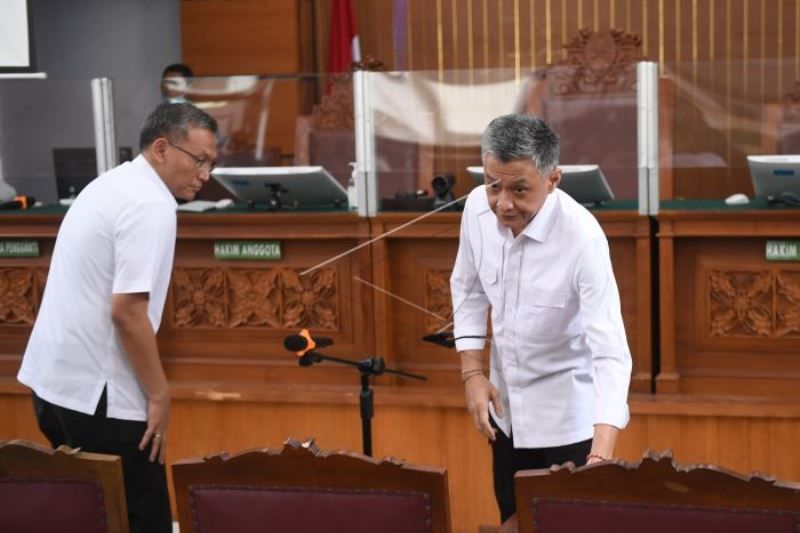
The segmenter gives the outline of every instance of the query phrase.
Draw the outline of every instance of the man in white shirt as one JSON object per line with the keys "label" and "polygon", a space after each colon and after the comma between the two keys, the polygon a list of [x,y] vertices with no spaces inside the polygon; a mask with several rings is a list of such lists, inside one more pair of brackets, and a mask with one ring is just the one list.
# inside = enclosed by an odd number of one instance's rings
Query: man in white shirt
{"label": "man in white shirt", "polygon": [[172,268],[176,231],[176,197],[191,200],[209,178],[217,155],[214,119],[190,104],[161,104],[147,118],[140,135],[140,156],[97,177],[80,193],[65,216],[58,233],[42,303],[18,375],[19,381],[31,388],[39,427],[54,447],[65,444],[85,451],[121,455],[131,533],[166,533],[172,531],[164,462],[170,411],[170,397],[167,380],[159,358],[155,335],[159,326]]}
{"label": "man in white shirt", "polygon": [[[463,213],[459,248],[451,279],[457,349],[460,354],[467,406],[475,425],[492,443],[495,493],[503,522],[516,511],[513,478],[517,470],[539,468],[570,461],[580,465],[612,457],[618,431],[628,423],[627,395],[631,369],[631,359],[621,316],[619,295],[611,264],[607,240],[594,216],[557,187],[562,174],[558,166],[559,144],[557,135],[543,120],[527,115],[506,115],[493,120],[484,132],[482,150],[486,187],[477,187],[467,199]],[[489,307],[493,333],[488,380],[483,371],[482,356]]]}

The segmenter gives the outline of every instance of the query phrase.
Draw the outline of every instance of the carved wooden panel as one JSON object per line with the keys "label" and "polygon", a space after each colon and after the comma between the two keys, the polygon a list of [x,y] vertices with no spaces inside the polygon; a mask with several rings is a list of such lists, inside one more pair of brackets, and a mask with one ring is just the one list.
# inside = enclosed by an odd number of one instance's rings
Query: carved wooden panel
{"label": "carved wooden panel", "polygon": [[24,267],[20,268],[0,268],[0,324],[22,324],[33,325],[43,293],[47,275],[47,269],[36,267]]}
{"label": "carved wooden panel", "polygon": [[339,316],[337,276],[335,269],[320,269],[305,276],[300,276],[301,269],[277,268],[249,269],[195,268],[176,268],[173,273],[172,290],[172,305],[173,327],[180,329],[193,328],[237,328],[248,327],[278,329],[292,329],[300,327],[328,330],[337,330]]}
{"label": "carved wooden panel", "polygon": [[452,321],[452,306],[449,279],[450,281],[451,270],[427,270],[425,274],[425,307],[431,314],[426,315],[425,327],[427,332],[431,333],[439,331]]}
{"label": "carved wooden panel", "polygon": [[725,337],[742,336],[772,338],[800,335],[800,272],[772,271],[733,271],[711,270],[709,274],[708,284],[709,310],[709,332],[712,337]]}
{"label": "carved wooden panel", "polygon": [[567,53],[567,59],[548,69],[547,75],[551,94],[561,96],[577,94],[603,94],[635,91],[636,83],[635,63],[640,60],[641,39],[637,34],[616,30],[597,32],[584,28],[564,47]]}

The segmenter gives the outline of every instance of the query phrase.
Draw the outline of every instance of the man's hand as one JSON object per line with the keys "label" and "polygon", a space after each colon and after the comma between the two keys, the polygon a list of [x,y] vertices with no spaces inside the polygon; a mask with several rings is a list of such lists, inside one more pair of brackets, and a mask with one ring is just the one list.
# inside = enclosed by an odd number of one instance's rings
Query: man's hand
{"label": "man's hand", "polygon": [[594,427],[594,433],[591,450],[586,464],[591,464],[612,458],[619,429],[613,426],[606,424],[596,424]]}
{"label": "man's hand", "polygon": [[491,384],[487,378],[481,374],[477,374],[468,378],[465,383],[465,387],[466,405],[475,426],[477,430],[486,436],[490,440],[494,442],[496,429],[491,426],[489,419],[489,403],[491,402],[494,406],[495,412],[499,418],[503,416],[503,411],[499,396],[499,392],[495,386]]}
{"label": "man's hand", "polygon": [[160,463],[164,464],[166,453],[167,434],[170,416],[170,402],[169,393],[153,397],[148,398],[148,415],[147,428],[143,437],[139,445],[139,450],[145,450],[148,444],[152,443],[149,458],[152,463],[157,458]]}

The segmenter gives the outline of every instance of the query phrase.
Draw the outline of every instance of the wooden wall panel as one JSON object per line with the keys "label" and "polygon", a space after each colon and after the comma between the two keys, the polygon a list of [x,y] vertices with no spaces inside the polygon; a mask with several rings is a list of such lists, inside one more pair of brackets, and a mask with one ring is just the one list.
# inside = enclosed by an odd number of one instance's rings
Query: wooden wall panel
{"label": "wooden wall panel", "polygon": [[181,0],[181,29],[183,61],[191,65],[197,76],[220,76],[241,74],[298,73],[301,62],[299,39],[299,0],[287,0],[264,2],[253,0]]}

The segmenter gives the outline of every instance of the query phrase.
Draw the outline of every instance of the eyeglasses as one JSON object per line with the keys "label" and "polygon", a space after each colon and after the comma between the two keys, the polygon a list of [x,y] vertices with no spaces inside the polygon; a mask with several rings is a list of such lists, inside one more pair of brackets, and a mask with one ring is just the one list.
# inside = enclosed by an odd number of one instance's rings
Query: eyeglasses
{"label": "eyeglasses", "polygon": [[178,145],[168,140],[167,139],[167,143],[174,148],[182,152],[190,157],[194,161],[196,169],[200,170],[204,170],[210,173],[213,171],[216,165],[216,161],[205,158],[199,157],[190,152]]}

